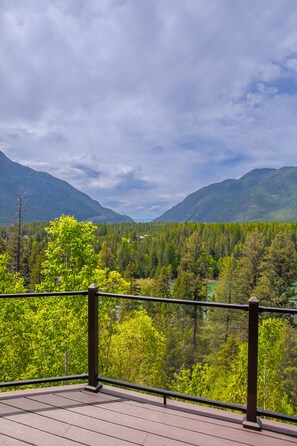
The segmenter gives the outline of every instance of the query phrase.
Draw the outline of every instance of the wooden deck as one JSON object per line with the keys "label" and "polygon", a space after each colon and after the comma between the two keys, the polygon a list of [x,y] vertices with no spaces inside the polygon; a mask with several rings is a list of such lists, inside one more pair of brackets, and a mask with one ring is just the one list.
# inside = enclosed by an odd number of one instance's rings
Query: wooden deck
{"label": "wooden deck", "polygon": [[288,446],[297,445],[297,426],[267,421],[263,421],[263,430],[259,432],[247,430],[242,427],[242,415],[235,414],[185,403],[168,400],[167,406],[163,406],[163,399],[156,397],[105,386],[99,393],[95,394],[85,391],[82,385],[69,386],[13,392],[4,392],[0,394],[0,446],[38,445],[43,446],[95,445],[110,446],[140,445],[151,446],[179,446],[184,445],[219,446],[249,445],[262,446]]}

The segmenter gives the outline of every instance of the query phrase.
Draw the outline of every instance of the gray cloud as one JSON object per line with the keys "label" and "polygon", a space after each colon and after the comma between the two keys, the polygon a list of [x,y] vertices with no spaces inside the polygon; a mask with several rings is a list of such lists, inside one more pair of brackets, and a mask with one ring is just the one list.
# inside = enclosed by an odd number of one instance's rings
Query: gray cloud
{"label": "gray cloud", "polygon": [[209,183],[239,176],[255,167],[280,167],[285,164],[297,165],[295,116],[297,112],[297,4],[289,0],[263,0],[248,3],[235,0],[167,0],[153,1],[91,0],[53,0],[35,1],[2,0],[0,6],[0,146],[13,159],[44,170],[68,181],[105,205],[114,204],[115,210],[136,217],[155,217],[184,198],[188,194]]}
{"label": "gray cloud", "polygon": [[138,168],[137,170],[133,170],[128,172],[122,173],[118,176],[118,183],[115,187],[116,191],[123,190],[127,190],[129,191],[133,189],[138,190],[152,190],[156,188],[156,185],[152,182],[146,179],[140,178],[140,172]]}
{"label": "gray cloud", "polygon": [[101,177],[101,172],[89,166],[82,163],[74,163],[70,166],[73,167],[75,169],[77,169],[87,176],[89,178],[97,179]]}

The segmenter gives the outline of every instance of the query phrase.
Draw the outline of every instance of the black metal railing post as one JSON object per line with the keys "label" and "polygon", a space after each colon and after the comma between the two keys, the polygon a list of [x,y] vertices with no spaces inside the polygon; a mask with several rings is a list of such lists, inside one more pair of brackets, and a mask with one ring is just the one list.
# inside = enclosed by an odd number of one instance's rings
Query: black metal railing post
{"label": "black metal railing post", "polygon": [[102,385],[98,381],[98,294],[98,288],[96,284],[93,284],[88,287],[88,385],[84,388],[90,391],[97,392]]}
{"label": "black metal railing post", "polygon": [[248,339],[248,358],[247,403],[247,410],[243,422],[243,427],[256,430],[261,430],[261,422],[259,417],[257,417],[257,378],[258,356],[258,331],[259,309],[259,300],[255,297],[249,298],[249,316]]}

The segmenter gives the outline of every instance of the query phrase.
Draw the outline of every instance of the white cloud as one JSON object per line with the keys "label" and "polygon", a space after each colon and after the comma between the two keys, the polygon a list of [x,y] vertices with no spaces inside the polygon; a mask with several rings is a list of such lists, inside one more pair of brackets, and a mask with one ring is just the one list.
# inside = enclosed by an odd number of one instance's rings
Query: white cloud
{"label": "white cloud", "polygon": [[272,81],[278,78],[282,75],[282,70],[281,66],[274,63],[267,63],[267,64],[261,67],[259,71],[259,79],[264,80],[262,81],[266,82]]}
{"label": "white cloud", "polygon": [[155,217],[201,186],[230,177],[237,177],[254,167],[279,167],[284,164],[297,164],[296,140],[297,130],[294,121],[297,112],[296,89],[297,5],[290,0],[263,0],[243,3],[236,0],[162,0],[156,2],[118,1],[46,0],[41,3],[34,1],[3,0],[0,6],[0,120],[0,138],[4,152],[16,161],[26,160],[27,165],[45,170],[69,182],[87,193],[104,205],[115,204],[115,210],[136,217],[149,214]]}
{"label": "white cloud", "polygon": [[287,68],[288,68],[296,72],[297,72],[297,58],[291,58],[287,60],[286,64]]}
{"label": "white cloud", "polygon": [[31,168],[35,170],[43,170],[45,171],[49,169],[50,167],[51,166],[47,163],[42,161],[29,160],[21,159],[20,158],[19,163],[23,165]]}

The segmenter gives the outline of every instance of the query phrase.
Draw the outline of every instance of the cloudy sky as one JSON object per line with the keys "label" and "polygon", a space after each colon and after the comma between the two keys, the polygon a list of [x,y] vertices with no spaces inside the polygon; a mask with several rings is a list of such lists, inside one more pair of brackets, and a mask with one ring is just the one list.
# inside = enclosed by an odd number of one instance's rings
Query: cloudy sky
{"label": "cloudy sky", "polygon": [[38,170],[45,171],[67,181],[107,207],[136,219],[153,219],[201,187],[230,178],[238,178],[253,168],[297,165],[297,1],[291,0],[0,0],[0,149],[11,159]]}

